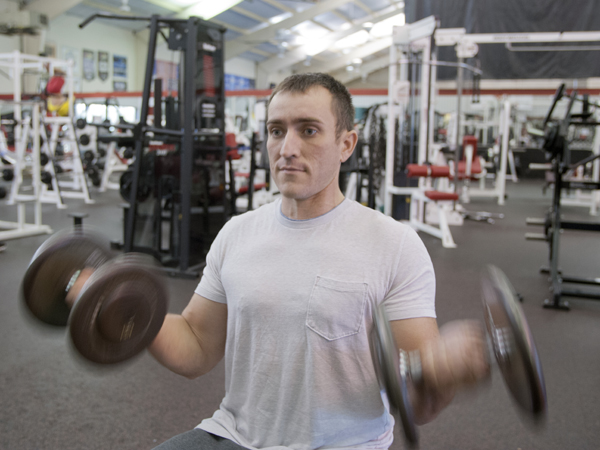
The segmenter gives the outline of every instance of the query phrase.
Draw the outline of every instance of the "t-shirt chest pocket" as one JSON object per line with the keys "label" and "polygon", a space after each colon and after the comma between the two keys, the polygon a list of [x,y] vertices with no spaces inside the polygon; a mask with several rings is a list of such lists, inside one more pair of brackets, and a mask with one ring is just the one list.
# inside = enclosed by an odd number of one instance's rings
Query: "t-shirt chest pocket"
{"label": "t-shirt chest pocket", "polygon": [[367,283],[339,281],[318,276],[309,300],[306,322],[306,326],[321,336],[330,341],[357,334],[363,326],[365,305],[367,298]]}

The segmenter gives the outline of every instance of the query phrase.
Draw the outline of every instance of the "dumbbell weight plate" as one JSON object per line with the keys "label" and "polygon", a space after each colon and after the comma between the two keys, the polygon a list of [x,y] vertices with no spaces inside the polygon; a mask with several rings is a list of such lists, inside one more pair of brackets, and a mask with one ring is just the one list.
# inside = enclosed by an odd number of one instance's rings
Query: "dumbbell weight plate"
{"label": "dumbbell weight plate", "polygon": [[83,233],[64,232],[55,234],[40,246],[34,255],[24,276],[21,289],[21,294],[24,302],[33,315],[42,321],[50,325],[63,326],[67,325],[70,310],[65,301],[67,287],[75,274],[80,270],[86,267],[97,268],[108,261],[110,257],[108,248],[100,243],[100,240],[90,233]]}
{"label": "dumbbell weight plate", "polygon": [[374,325],[370,341],[372,358],[380,388],[386,392],[390,407],[390,412],[400,420],[407,443],[413,447],[418,443],[418,436],[409,395],[409,385],[412,381],[408,374],[408,363],[405,359],[406,353],[400,353],[396,347],[386,311],[384,305],[377,305],[374,310]]}
{"label": "dumbbell weight plate", "polygon": [[494,266],[488,266],[487,270],[482,278],[482,295],[485,322],[499,368],[505,382],[514,399],[521,408],[535,418],[543,416],[546,411],[547,403],[545,384],[541,364],[531,331],[517,299],[517,295],[507,278],[501,270]]}
{"label": "dumbbell weight plate", "polygon": [[79,141],[82,146],[86,146],[90,144],[91,141],[89,135],[85,134],[82,134],[79,139]]}
{"label": "dumbbell weight plate", "polygon": [[102,364],[111,364],[124,361],[138,354],[149,345],[156,336],[162,325],[167,311],[167,292],[161,277],[142,255],[127,254],[105,265],[93,273],[87,281],[73,307],[69,320],[69,328],[73,343],[78,352],[90,361]]}

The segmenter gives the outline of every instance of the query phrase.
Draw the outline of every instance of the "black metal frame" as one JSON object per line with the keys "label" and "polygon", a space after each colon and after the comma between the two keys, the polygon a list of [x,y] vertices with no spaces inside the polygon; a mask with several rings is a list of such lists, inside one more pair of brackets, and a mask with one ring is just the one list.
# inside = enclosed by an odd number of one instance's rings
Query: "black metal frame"
{"label": "black metal frame", "polygon": [[[129,204],[125,209],[124,237],[123,248],[125,252],[139,251],[152,254],[157,253],[151,248],[142,247],[134,245],[134,237],[138,205],[137,201],[145,146],[148,140],[148,133],[154,133],[153,140],[163,138],[180,138],[181,157],[180,162],[180,211],[176,214],[180,217],[178,235],[179,239],[176,257],[178,264],[176,269],[164,267],[172,275],[197,278],[201,267],[190,267],[190,241],[192,206],[191,195],[195,139],[204,136],[218,138],[220,143],[219,148],[215,150],[220,154],[220,162],[224,168],[226,155],[224,123],[218,132],[197,130],[195,121],[194,108],[197,95],[195,90],[196,62],[199,27],[214,29],[222,34],[226,31],[224,27],[203,20],[197,17],[190,17],[186,19],[165,18],[154,15],[150,17],[133,17],[104,14],[97,14],[85,20],[80,26],[80,29],[96,18],[123,20],[149,21],[149,39],[139,124],[133,128],[135,144],[134,149],[134,158]],[[184,64],[182,90],[179,96],[183,101],[183,110],[180,115],[182,121],[179,129],[168,129],[160,127],[160,119],[155,119],[154,126],[148,126],[147,121],[150,109],[149,103],[151,91],[157,41],[159,34],[167,40],[171,49],[175,46],[182,52]],[[225,96],[224,83],[220,83],[220,91],[215,95],[220,98],[215,112],[224,117],[224,102]],[[162,30],[166,26],[177,30],[176,35],[167,37]],[[225,217],[229,216],[229,208],[224,197],[223,205]],[[204,213],[208,214],[208,203],[204,208]]]}
{"label": "black metal frame", "polygon": [[[545,238],[549,245],[549,266],[541,268],[540,272],[550,274],[552,286],[552,299],[546,299],[543,307],[564,310],[569,310],[569,303],[563,300],[561,296],[567,296],[583,298],[591,300],[600,300],[600,291],[596,290],[583,289],[572,286],[563,286],[563,283],[590,285],[600,287],[600,279],[563,275],[559,267],[559,251],[561,230],[575,230],[600,232],[600,223],[595,223],[576,221],[566,221],[561,219],[561,197],[563,189],[600,189],[600,182],[584,182],[568,181],[564,179],[567,173],[600,157],[600,155],[593,155],[572,165],[567,141],[568,127],[573,124],[584,124],[597,125],[596,122],[586,121],[582,115],[577,115],[572,113],[574,102],[580,100],[577,96],[577,92],[573,91],[569,97],[569,103],[565,116],[557,125],[546,130],[546,138],[544,148],[550,155],[554,180],[552,206],[544,223],[546,229]],[[564,84],[557,91],[545,121],[545,125],[549,123],[552,112],[564,93]],[[542,225],[542,220],[536,222]],[[572,120],[576,118],[585,120]]]}

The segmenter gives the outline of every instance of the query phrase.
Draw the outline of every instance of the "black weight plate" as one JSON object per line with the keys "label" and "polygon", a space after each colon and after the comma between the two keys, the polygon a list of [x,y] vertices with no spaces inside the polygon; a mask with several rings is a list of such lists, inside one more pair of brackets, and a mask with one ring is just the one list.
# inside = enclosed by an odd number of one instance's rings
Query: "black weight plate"
{"label": "black weight plate", "polygon": [[386,311],[384,305],[378,305],[374,310],[374,325],[371,337],[371,353],[380,387],[385,391],[390,405],[391,413],[400,419],[406,440],[411,445],[416,445],[418,441],[418,436],[409,395],[409,388],[410,378],[408,374],[408,361],[401,361],[400,353],[396,347]]}
{"label": "black weight plate", "polygon": [[508,279],[500,269],[489,265],[482,278],[482,296],[484,307],[484,316],[487,329],[491,339],[494,353],[504,380],[514,399],[521,408],[535,418],[541,417],[545,414],[547,407],[546,389],[541,364],[531,331],[521,308],[516,294]]}
{"label": "black weight plate", "polygon": [[89,233],[68,231],[56,233],[42,244],[35,253],[22,281],[21,294],[25,304],[34,316],[46,323],[58,326],[64,326],[68,324],[69,308],[65,303],[66,289],[73,276],[77,271],[87,267],[96,268],[105,263],[110,257],[108,247],[102,244],[99,238]]}
{"label": "black weight plate", "polygon": [[[127,254],[100,268],[88,279],[73,307],[69,321],[69,328],[73,344],[79,353],[90,361],[101,364],[110,364],[122,362],[135,356],[147,347],[157,335],[163,323],[167,310],[167,294],[164,282],[157,269],[146,263],[148,259],[141,255]],[[99,320],[104,306],[118,297],[120,302],[130,297],[134,303],[141,299],[145,302],[143,314],[150,319],[141,324],[136,323],[136,314],[132,314],[129,321],[123,326],[120,343],[102,333]],[[123,307],[127,308],[126,300]]]}

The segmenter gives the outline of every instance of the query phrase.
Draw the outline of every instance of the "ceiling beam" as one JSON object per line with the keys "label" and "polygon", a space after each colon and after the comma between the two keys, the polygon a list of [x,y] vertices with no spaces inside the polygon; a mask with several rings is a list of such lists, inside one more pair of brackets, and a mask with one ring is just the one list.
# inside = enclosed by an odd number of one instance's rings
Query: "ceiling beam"
{"label": "ceiling beam", "polygon": [[224,22],[213,18],[209,21],[222,26],[225,28],[230,29],[239,33],[243,35],[248,35],[248,30],[234,26],[230,24]]}
{"label": "ceiling beam", "polygon": [[30,2],[26,5],[26,9],[32,11],[45,14],[50,21],[61,15],[73,7],[82,2],[82,0],[34,0],[36,1]]}
{"label": "ceiling beam", "polygon": [[[347,3],[348,0],[325,0],[318,3],[304,11],[297,13],[290,17],[276,24],[268,26],[242,37],[239,37],[225,43],[225,55],[227,59],[233,58],[250,49],[258,42],[267,41],[273,39],[276,35],[277,30],[282,29],[290,29],[296,25],[312,18],[322,13]],[[247,44],[248,40],[251,40],[255,43]]]}
{"label": "ceiling beam", "polygon": [[[399,14],[401,10],[395,6],[391,6],[373,15],[361,20],[350,28],[346,30],[335,32],[323,37],[321,40],[323,44],[322,51],[330,48],[333,44],[341,39],[364,29],[363,23],[368,22],[377,23]],[[301,45],[287,52],[284,58],[273,57],[259,64],[260,68],[268,72],[279,70],[302,61],[306,59],[307,54]]]}
{"label": "ceiling beam", "polygon": [[163,0],[145,0],[145,2],[150,3],[163,8],[177,13],[182,11],[185,8],[175,5],[169,1]]}
{"label": "ceiling beam", "polygon": [[390,63],[390,59],[389,55],[385,55],[362,64],[358,69],[350,72],[346,71],[336,76],[336,77],[341,83],[346,84],[350,82],[368,75],[374,72],[388,67]]}
{"label": "ceiling beam", "polygon": [[235,6],[229,9],[232,10],[240,14],[255,20],[264,23],[269,21],[265,18],[239,7]]}
{"label": "ceiling beam", "polygon": [[367,43],[357,48],[353,51],[347,54],[324,63],[318,62],[311,64],[311,66],[305,66],[302,64],[297,64],[291,69],[297,73],[316,72],[322,72],[329,73],[340,69],[352,64],[352,60],[359,58],[361,59],[390,47],[392,43],[392,36],[378,39]]}
{"label": "ceiling beam", "polygon": [[373,14],[374,11],[369,7],[362,1],[358,0],[354,0],[353,3],[357,5],[360,8],[364,10],[370,14]]}
{"label": "ceiling beam", "polygon": [[270,5],[285,12],[296,13],[296,10],[280,3],[274,0],[261,0]]}
{"label": "ceiling beam", "polygon": [[80,3],[89,7],[106,11],[118,15],[133,15],[133,13],[129,11],[125,11],[113,6],[97,2],[90,0],[84,0]]}

